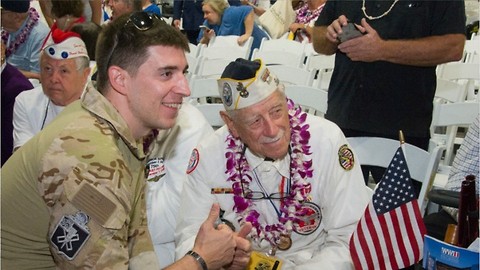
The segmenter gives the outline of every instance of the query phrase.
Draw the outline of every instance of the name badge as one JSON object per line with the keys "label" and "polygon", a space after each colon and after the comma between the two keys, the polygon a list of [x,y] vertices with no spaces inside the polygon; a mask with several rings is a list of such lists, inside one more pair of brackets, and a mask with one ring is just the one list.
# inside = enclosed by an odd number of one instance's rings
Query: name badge
{"label": "name badge", "polygon": [[247,267],[248,270],[280,270],[282,266],[282,261],[279,259],[273,256],[268,256],[265,254],[261,253],[257,251],[252,251],[251,256],[249,263]]}

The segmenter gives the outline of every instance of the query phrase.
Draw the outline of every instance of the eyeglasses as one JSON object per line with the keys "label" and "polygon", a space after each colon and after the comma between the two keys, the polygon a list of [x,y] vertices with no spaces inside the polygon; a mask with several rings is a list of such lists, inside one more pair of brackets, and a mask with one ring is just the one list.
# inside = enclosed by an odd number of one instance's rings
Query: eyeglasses
{"label": "eyeglasses", "polygon": [[281,200],[288,199],[294,197],[288,192],[290,191],[280,193],[278,192],[273,193],[269,194],[269,195],[263,192],[259,191],[252,191],[249,189],[244,189],[243,184],[242,182],[242,187],[243,197],[252,200],[261,200],[266,199],[277,200]]}
{"label": "eyeglasses", "polygon": [[126,27],[131,21],[133,24],[138,30],[143,31],[149,30],[154,24],[154,19],[157,19],[163,21],[157,14],[153,13],[148,13],[140,11],[138,11],[131,14],[128,20],[125,24],[124,27]]}
{"label": "eyeglasses", "polygon": [[[244,185],[243,181],[241,181],[241,185],[243,197],[248,199],[255,200],[269,199],[270,200],[280,200],[289,199],[293,197],[293,196],[290,192],[290,186],[291,184],[289,179],[288,181],[287,188],[286,192],[277,192],[269,194],[269,195],[264,192],[260,191],[253,191],[248,188],[245,188]],[[254,176],[258,179],[255,173],[254,171]]]}
{"label": "eyeglasses", "polygon": [[[274,200],[282,200],[294,198],[292,194],[290,194],[291,186],[291,182],[289,177],[288,179],[287,188],[286,192],[278,192],[272,193],[268,195],[267,193],[260,191],[253,191],[248,188],[246,188],[245,189],[243,180],[240,181],[240,185],[242,190],[242,193],[243,197],[252,200],[261,200],[265,199]],[[240,157],[240,159],[244,159],[245,157],[246,147],[244,144]],[[260,182],[257,175],[256,175],[255,171],[252,171],[255,178],[260,184]],[[238,170],[240,174],[240,178],[243,179],[242,171],[243,170],[239,169]],[[289,148],[289,155],[290,153],[290,146]]]}

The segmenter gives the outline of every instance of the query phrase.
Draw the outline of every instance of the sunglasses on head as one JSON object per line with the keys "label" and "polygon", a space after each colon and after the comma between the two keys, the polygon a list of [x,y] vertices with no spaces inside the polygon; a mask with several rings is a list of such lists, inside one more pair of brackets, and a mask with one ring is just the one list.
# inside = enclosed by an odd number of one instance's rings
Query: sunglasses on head
{"label": "sunglasses on head", "polygon": [[167,23],[163,19],[156,14],[152,13],[147,13],[142,11],[138,11],[132,13],[127,21],[123,26],[123,29],[117,33],[115,39],[113,47],[111,50],[107,59],[107,67],[109,67],[112,56],[118,44],[119,37],[124,31],[128,31],[126,28],[131,22],[137,30],[142,31],[146,31],[150,29],[154,26],[154,21],[155,19],[159,20],[164,23]]}
{"label": "sunglasses on head", "polygon": [[163,21],[157,14],[153,13],[147,13],[142,11],[138,11],[132,13],[127,21],[124,26],[125,28],[129,23],[133,23],[133,24],[137,30],[144,31],[149,30],[154,24],[154,19],[157,19]]}

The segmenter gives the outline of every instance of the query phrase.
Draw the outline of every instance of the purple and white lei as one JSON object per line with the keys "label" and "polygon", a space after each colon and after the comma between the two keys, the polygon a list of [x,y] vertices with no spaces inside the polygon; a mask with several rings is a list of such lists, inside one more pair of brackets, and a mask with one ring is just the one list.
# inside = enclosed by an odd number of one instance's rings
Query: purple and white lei
{"label": "purple and white lei", "polygon": [[281,235],[290,235],[294,224],[298,222],[299,218],[305,214],[302,210],[302,203],[306,200],[311,188],[311,184],[304,179],[312,177],[313,172],[311,159],[306,160],[306,156],[311,155],[309,142],[310,134],[308,130],[309,125],[305,123],[307,115],[289,99],[287,99],[289,117],[291,132],[290,149],[291,147],[290,173],[290,177],[292,181],[291,195],[284,199],[280,209],[279,223],[273,224],[262,225],[259,221],[260,214],[254,209],[255,203],[250,199],[244,198],[241,180],[247,190],[252,180],[251,170],[246,158],[242,153],[244,145],[240,140],[236,139],[230,134],[227,137],[226,165],[228,177],[228,181],[231,181],[234,195],[234,210],[237,214],[239,223],[250,222],[254,226],[250,235],[253,240],[259,244],[263,240],[267,240],[273,248],[276,246]]}
{"label": "purple and white lei", "polygon": [[[14,53],[20,45],[24,43],[28,38],[32,30],[38,23],[40,17],[38,12],[37,12],[35,8],[31,7],[28,12],[28,16],[27,21],[25,25],[19,34],[16,36],[15,40],[12,40],[9,45],[6,49],[5,56],[7,57]],[[2,29],[1,33],[1,37],[4,43],[7,44],[9,36],[9,33],[3,29]]]}

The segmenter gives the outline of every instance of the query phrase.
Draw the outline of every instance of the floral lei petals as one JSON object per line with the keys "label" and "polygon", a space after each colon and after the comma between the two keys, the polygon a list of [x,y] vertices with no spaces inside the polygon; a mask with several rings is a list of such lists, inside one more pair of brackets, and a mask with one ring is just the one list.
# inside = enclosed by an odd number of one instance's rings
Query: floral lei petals
{"label": "floral lei petals", "polygon": [[252,200],[243,197],[242,180],[247,189],[252,180],[250,173],[250,168],[245,156],[242,154],[244,145],[240,140],[236,139],[229,133],[226,140],[227,145],[226,160],[226,172],[228,176],[228,181],[231,181],[234,195],[234,210],[237,214],[240,223],[247,222],[251,222],[254,229],[250,235],[259,244],[262,240],[266,240],[274,247],[278,241],[281,234],[289,234],[293,228],[292,224],[300,221],[299,217],[305,215],[302,210],[302,202],[306,200],[311,190],[311,184],[304,180],[313,176],[312,160],[305,160],[307,155],[311,155],[309,142],[310,136],[308,124],[304,124],[306,120],[307,114],[298,107],[296,108],[292,100],[287,99],[288,110],[291,130],[291,141],[290,145],[291,149],[290,174],[292,181],[292,188],[291,193],[295,197],[286,199],[280,209],[279,223],[262,226],[259,222],[260,213],[253,209],[254,204]]}
{"label": "floral lei petals", "polygon": [[[17,36],[15,40],[10,42],[9,46],[7,47],[5,52],[5,56],[8,57],[12,54],[17,50],[19,46],[25,42],[29,36],[32,30],[38,23],[40,17],[38,12],[37,12],[35,8],[31,7],[28,12],[28,17],[27,22],[25,26],[22,30]],[[9,33],[5,30],[2,29],[1,33],[1,37],[5,44],[7,44],[9,36]]]}

